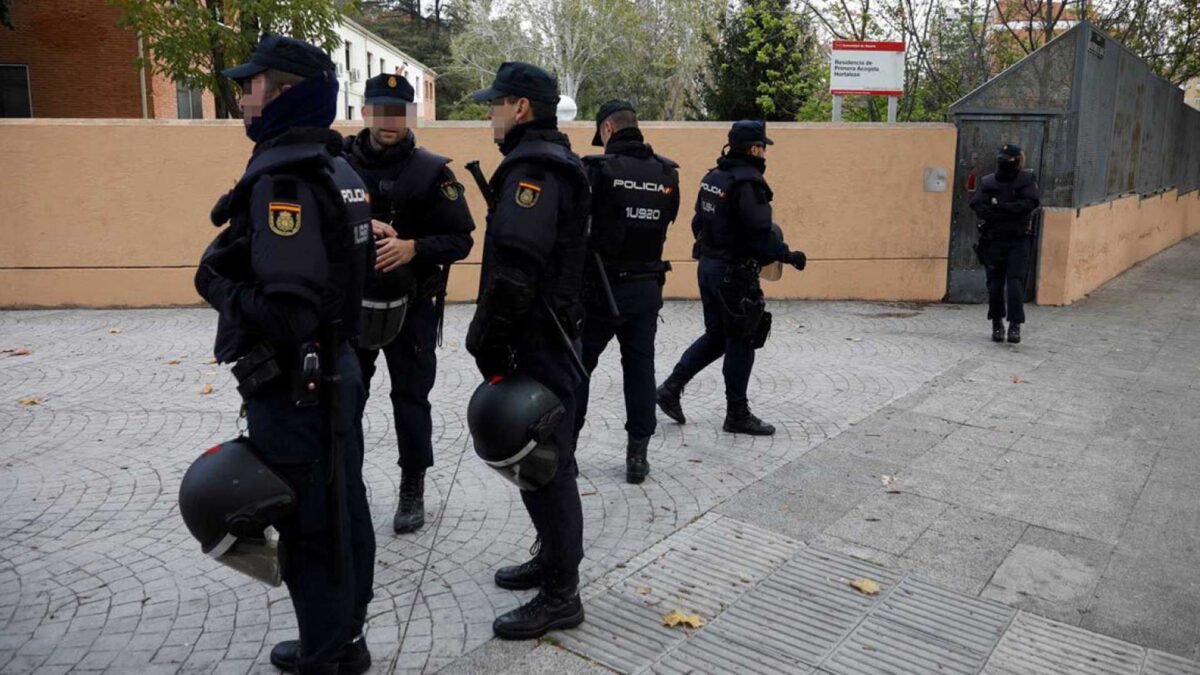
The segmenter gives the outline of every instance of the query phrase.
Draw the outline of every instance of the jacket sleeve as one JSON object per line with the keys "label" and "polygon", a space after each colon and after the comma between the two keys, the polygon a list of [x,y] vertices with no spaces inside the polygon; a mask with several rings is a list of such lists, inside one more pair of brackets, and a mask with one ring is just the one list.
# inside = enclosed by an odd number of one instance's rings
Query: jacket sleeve
{"label": "jacket sleeve", "polygon": [[416,261],[434,264],[450,264],[464,259],[470,252],[474,242],[472,236],[475,226],[465,196],[463,185],[457,181],[453,172],[446,166],[433,186],[429,196],[431,221],[440,229],[440,233],[416,239]]}
{"label": "jacket sleeve", "polygon": [[790,252],[784,239],[776,235],[773,229],[772,210],[764,185],[749,181],[743,181],[736,184],[733,190],[737,203],[737,216],[749,248],[756,258],[761,261],[777,261],[785,259]]}
{"label": "jacket sleeve", "polygon": [[299,345],[314,338],[318,324],[318,312],[328,270],[328,262],[323,239],[320,209],[310,187],[293,178],[266,176],[256,182],[250,201],[250,261],[254,281],[236,282],[218,275],[208,287],[209,301],[223,316],[234,323],[259,333],[276,343]]}
{"label": "jacket sleeve", "polygon": [[1020,218],[1026,217],[1040,206],[1040,191],[1035,177],[1029,174],[1015,193],[1015,199],[999,206],[1008,214]]}
{"label": "jacket sleeve", "polygon": [[991,195],[983,186],[981,180],[970,200],[969,205],[979,219],[984,221],[995,220],[998,214],[995,206],[990,203]]}
{"label": "jacket sleeve", "polygon": [[676,168],[673,172],[674,190],[672,194],[670,217],[668,222],[673,223],[677,220],[681,205],[681,196],[679,186],[679,180],[678,171]]}

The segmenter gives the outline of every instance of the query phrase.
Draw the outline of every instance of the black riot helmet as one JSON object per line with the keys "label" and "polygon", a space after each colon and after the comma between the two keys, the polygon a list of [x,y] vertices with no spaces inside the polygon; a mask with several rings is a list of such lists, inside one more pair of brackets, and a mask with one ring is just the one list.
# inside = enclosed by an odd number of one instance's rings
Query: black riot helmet
{"label": "black riot helmet", "polygon": [[554,431],[561,422],[566,410],[559,399],[547,388],[527,375],[518,374],[506,377],[495,377],[479,385],[469,402],[468,423],[476,454],[495,470],[524,490],[536,490],[549,483],[557,470],[559,451],[550,441]]}
{"label": "black riot helmet", "polygon": [[408,265],[402,265],[389,272],[375,272],[363,295],[359,323],[358,346],[363,349],[380,349],[393,341],[402,329],[408,306],[415,292],[416,282],[414,275]]}
{"label": "black riot helmet", "polygon": [[276,587],[282,583],[282,562],[277,536],[271,525],[288,515],[295,508],[296,496],[291,487],[258,458],[248,439],[240,438],[211,447],[193,462],[182,479],[179,494],[180,512],[189,531],[201,544],[203,552],[235,570]]}

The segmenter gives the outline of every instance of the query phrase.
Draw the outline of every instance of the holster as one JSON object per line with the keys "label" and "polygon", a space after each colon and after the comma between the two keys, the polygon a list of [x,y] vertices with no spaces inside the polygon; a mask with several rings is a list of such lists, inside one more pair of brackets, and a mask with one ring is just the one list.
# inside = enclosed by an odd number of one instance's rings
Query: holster
{"label": "holster", "polygon": [[727,318],[727,331],[734,339],[756,339],[757,332],[765,314],[765,302],[763,294],[758,284],[758,267],[754,265],[731,266],[723,280],[719,295]]}
{"label": "holster", "polygon": [[264,386],[278,377],[282,374],[274,349],[266,343],[259,343],[244,356],[239,359],[231,370],[238,383],[237,390],[243,399],[249,399]]}
{"label": "holster", "polygon": [[756,349],[762,348],[765,344],[770,334],[773,321],[773,315],[769,312],[763,311],[752,336],[752,346]]}

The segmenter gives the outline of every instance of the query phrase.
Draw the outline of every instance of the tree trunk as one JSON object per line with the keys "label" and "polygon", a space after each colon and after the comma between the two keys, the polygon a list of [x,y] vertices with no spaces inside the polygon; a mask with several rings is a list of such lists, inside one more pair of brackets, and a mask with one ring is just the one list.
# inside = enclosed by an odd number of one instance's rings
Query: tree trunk
{"label": "tree trunk", "polygon": [[222,0],[211,0],[209,8],[213,23],[213,31],[209,37],[213,68],[217,89],[214,93],[216,118],[242,118],[242,113],[238,99],[235,95],[228,79],[219,74],[227,67],[224,49],[217,35],[218,26],[222,5]]}

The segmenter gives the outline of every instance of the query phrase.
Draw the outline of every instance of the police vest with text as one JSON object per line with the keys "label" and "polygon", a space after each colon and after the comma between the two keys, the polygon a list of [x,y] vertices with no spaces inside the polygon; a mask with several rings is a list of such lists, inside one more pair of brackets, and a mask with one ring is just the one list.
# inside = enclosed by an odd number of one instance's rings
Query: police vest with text
{"label": "police vest with text", "polygon": [[679,183],[677,163],[659,156],[637,157],[627,155],[607,154],[585,157],[585,161],[597,177],[593,184],[593,214],[590,239],[591,248],[599,254],[606,268],[617,273],[662,274],[666,268],[662,260],[664,244],[678,198]]}
{"label": "police vest with text", "polygon": [[774,196],[760,172],[749,166],[735,166],[729,169],[714,168],[702,179],[697,206],[697,213],[699,220],[699,255],[719,259],[736,264],[740,264],[752,258],[748,243],[737,220],[737,200],[734,189],[741,183],[749,182],[757,184],[755,194],[769,203]]}
{"label": "police vest with text", "polygon": [[[979,189],[987,201],[996,200],[996,204],[1001,205],[1017,201],[1022,190],[1036,183],[1035,175],[1029,170],[1022,170],[1012,180],[1006,181],[1001,180],[994,174],[988,174],[981,180]],[[1032,235],[1034,211],[1021,215],[1015,214],[989,218],[979,225],[984,236],[991,238],[1017,238]]]}

